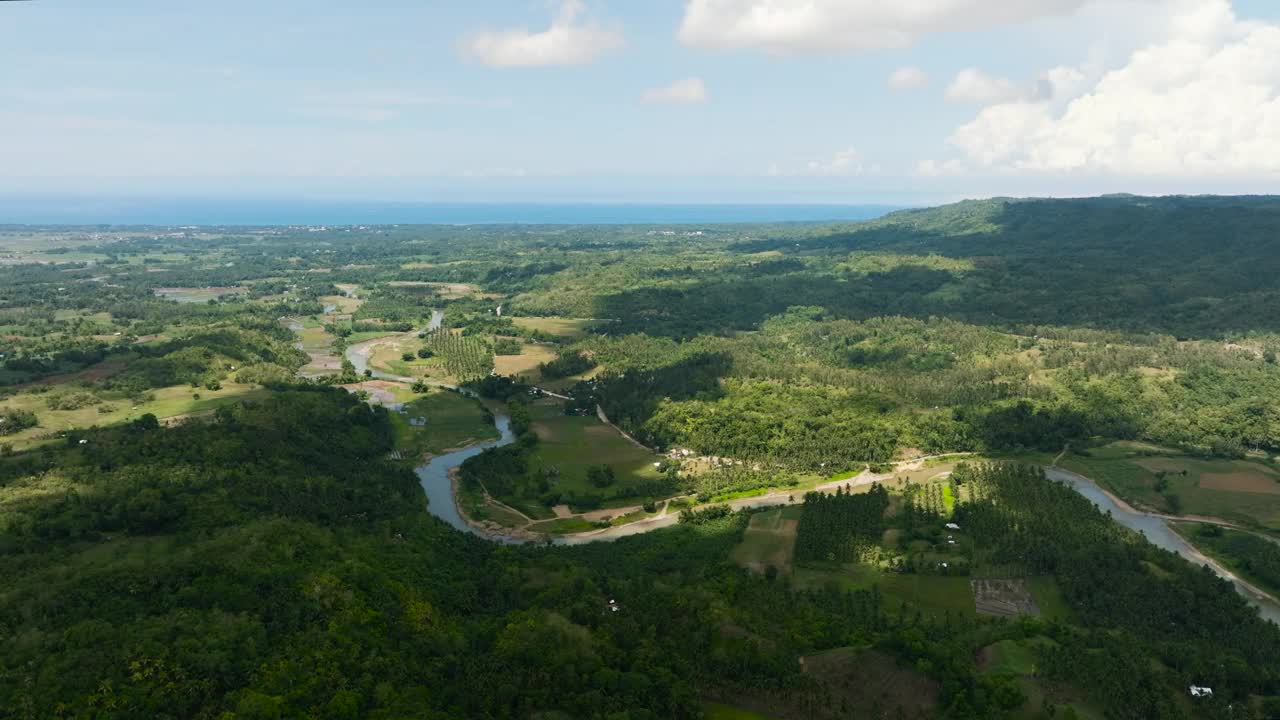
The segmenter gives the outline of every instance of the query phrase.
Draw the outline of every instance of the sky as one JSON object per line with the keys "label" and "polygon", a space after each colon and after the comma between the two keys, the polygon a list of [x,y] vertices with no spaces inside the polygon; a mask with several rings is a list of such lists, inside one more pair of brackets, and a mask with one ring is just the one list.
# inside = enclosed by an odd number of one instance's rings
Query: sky
{"label": "sky", "polygon": [[15,196],[273,197],[438,202],[714,202],[926,204],[993,195],[1081,196],[1108,193],[1271,193],[1280,188],[1280,5],[1272,0],[553,0],[143,1],[34,0],[0,3],[0,194]]}

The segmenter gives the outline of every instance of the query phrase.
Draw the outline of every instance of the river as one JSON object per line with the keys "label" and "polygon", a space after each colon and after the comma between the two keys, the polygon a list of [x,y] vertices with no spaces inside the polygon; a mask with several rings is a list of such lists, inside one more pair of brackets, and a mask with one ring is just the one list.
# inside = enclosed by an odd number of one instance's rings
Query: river
{"label": "river", "polygon": [[[357,374],[361,375],[370,370],[369,361],[374,347],[386,338],[376,338],[349,346],[344,355],[353,365]],[[413,383],[415,378],[400,376],[373,369],[371,373],[371,378],[396,382]],[[434,310],[426,331],[436,331],[442,326],[444,315],[442,311]],[[454,387],[441,384],[436,384],[441,387]]]}
{"label": "river", "polygon": [[1091,479],[1054,467],[1046,468],[1046,476],[1053,480],[1067,484],[1091,501],[1102,511],[1109,512],[1114,520],[1124,526],[1143,534],[1147,540],[1158,547],[1178,554],[1196,565],[1208,565],[1216,574],[1232,583],[1240,594],[1259,610],[1263,617],[1280,625],[1280,606],[1263,592],[1237,577],[1221,564],[1203,554],[1173,530],[1166,519],[1138,511],[1119,503]]}
{"label": "river", "polygon": [[[1119,503],[1090,479],[1055,467],[1048,467],[1045,474],[1051,479],[1069,485],[1122,525],[1143,534],[1149,542],[1161,548],[1178,554],[1196,565],[1207,565],[1217,574],[1228,581],[1268,620],[1280,624],[1280,605],[1259,589],[1237,577],[1220,563],[1206,556],[1171,529],[1165,518],[1140,512]],[[495,421],[500,434],[499,439],[435,457],[416,469],[429,501],[428,510],[455,528],[498,542],[519,543],[526,539],[482,533],[462,519],[453,496],[450,471],[486,449],[506,445],[514,440],[507,416],[495,412]],[[575,535],[554,537],[553,544],[568,545],[610,540],[670,526],[678,521],[676,514],[665,514],[643,521]],[[780,491],[753,498],[743,498],[728,504],[736,509],[776,506],[793,502],[789,492]],[[361,375],[366,371],[372,348],[379,340],[373,340],[348,347],[346,355]],[[400,382],[413,382],[413,378],[407,378],[373,370],[373,378]],[[443,312],[434,311],[428,330],[436,330],[442,326]],[[860,477],[851,481],[860,485],[865,478]]]}
{"label": "river", "polygon": [[[1207,565],[1218,575],[1232,583],[1240,594],[1259,610],[1262,617],[1280,625],[1280,606],[1263,592],[1237,577],[1218,562],[1206,556],[1171,529],[1164,518],[1136,511],[1118,502],[1088,478],[1054,467],[1046,468],[1046,475],[1051,479],[1069,485],[1122,525],[1143,534],[1147,540],[1158,547],[1176,553],[1196,565]],[[494,413],[500,439],[432,458],[416,470],[429,501],[428,510],[453,527],[497,542],[520,543],[525,539],[482,533],[462,519],[453,495],[450,471],[486,449],[506,445],[514,440],[507,415]],[[552,538],[555,545],[571,545],[611,540],[675,525],[678,516],[673,513],[630,524],[591,532]],[[736,509],[777,506],[792,503],[792,494],[785,490],[754,498],[744,498],[729,504]],[[863,484],[860,478],[838,484],[852,483]]]}

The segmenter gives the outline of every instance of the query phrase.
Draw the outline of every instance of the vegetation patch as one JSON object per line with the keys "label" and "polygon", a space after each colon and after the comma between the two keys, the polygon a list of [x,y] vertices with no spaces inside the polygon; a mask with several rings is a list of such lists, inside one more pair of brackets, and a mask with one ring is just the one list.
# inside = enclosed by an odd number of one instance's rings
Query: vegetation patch
{"label": "vegetation patch", "polygon": [[906,667],[896,659],[878,651],[843,648],[803,657],[802,664],[805,673],[819,682],[831,692],[840,710],[854,717],[895,716],[914,717],[927,712],[937,703],[940,691],[938,683],[910,667]]}

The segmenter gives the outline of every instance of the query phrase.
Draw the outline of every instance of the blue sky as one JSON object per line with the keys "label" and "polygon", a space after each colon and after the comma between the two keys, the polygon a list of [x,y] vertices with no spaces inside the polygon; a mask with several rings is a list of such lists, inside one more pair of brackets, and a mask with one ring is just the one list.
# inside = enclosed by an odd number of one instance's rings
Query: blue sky
{"label": "blue sky", "polygon": [[933,0],[653,0],[555,0],[310,2],[91,2],[38,0],[0,4],[0,190],[9,194],[261,196],[407,200],[927,203],[983,195],[1079,195],[1106,192],[1271,192],[1280,171],[1280,4],[1266,0]]}

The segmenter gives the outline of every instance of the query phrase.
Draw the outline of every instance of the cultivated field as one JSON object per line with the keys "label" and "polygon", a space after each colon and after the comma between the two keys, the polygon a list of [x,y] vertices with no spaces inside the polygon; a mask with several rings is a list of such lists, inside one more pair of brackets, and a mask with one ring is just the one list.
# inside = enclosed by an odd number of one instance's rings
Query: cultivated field
{"label": "cultivated field", "polygon": [[218,299],[226,296],[244,294],[248,292],[248,288],[240,287],[205,287],[201,288],[156,288],[153,293],[158,297],[175,301],[181,303],[203,303],[213,299]]}
{"label": "cultivated field", "polygon": [[[1245,525],[1280,529],[1280,472],[1267,462],[1251,460],[1207,460],[1181,455],[1174,451],[1131,443],[1115,443],[1091,450],[1088,456],[1068,454],[1059,463],[1062,467],[1094,479],[1133,505],[1159,512],[1214,517]],[[1171,503],[1170,496],[1176,496],[1177,507]]]}

